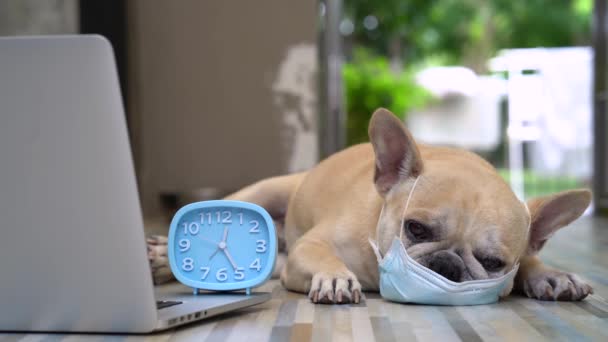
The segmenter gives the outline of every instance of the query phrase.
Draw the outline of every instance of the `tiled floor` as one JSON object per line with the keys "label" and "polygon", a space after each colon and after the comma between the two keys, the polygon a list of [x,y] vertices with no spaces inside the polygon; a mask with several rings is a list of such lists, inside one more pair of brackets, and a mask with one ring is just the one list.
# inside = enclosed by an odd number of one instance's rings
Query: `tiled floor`
{"label": "tiled floor", "polygon": [[313,305],[302,295],[286,291],[274,280],[267,283],[259,290],[272,291],[273,299],[261,305],[179,329],[149,336],[111,336],[95,335],[91,336],[61,335],[0,335],[0,341],[73,341],[85,339],[108,340],[197,341],[309,341],[372,341],[419,340],[438,341],[461,340],[471,341],[484,340],[562,340],[566,341],[589,340],[608,341],[608,243],[608,220],[586,217],[560,232],[550,241],[541,255],[548,264],[578,273],[591,282],[596,293],[582,302],[543,302],[513,296],[497,304],[471,307],[441,307],[395,304],[384,301],[377,294],[368,293],[367,298],[362,304],[341,306]]}

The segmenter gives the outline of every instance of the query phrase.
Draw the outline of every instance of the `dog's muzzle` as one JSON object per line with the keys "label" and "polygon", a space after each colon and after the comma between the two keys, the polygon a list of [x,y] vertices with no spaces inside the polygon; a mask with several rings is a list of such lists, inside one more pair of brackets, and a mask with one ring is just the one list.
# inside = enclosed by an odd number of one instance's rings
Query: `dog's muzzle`
{"label": "dog's muzzle", "polygon": [[466,268],[464,262],[458,255],[453,252],[443,250],[434,253],[430,256],[429,261],[427,267],[432,270],[450,280],[456,282],[462,281],[462,276],[465,272]]}

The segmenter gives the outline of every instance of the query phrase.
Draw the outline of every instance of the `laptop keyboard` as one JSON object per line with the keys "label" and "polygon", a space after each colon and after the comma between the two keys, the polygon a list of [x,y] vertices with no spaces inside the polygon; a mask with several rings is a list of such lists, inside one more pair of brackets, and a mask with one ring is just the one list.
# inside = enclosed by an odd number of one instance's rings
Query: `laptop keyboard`
{"label": "laptop keyboard", "polygon": [[180,301],[164,301],[160,300],[162,301],[156,301],[156,305],[158,310],[173,306],[178,305],[183,303]]}

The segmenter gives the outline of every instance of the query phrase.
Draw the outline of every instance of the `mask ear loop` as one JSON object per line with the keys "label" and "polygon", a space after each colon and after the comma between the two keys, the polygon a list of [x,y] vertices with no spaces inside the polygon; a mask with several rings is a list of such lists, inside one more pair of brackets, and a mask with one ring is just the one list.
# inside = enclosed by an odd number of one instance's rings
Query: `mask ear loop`
{"label": "mask ear loop", "polygon": [[405,218],[405,214],[409,206],[410,201],[412,197],[417,184],[420,178],[420,176],[416,177],[416,178],[408,196],[404,209],[402,213],[402,217],[400,229],[400,234],[399,236],[401,242],[402,240],[403,230],[403,226]]}
{"label": "mask ear loop", "polygon": [[[419,175],[415,180],[411,190],[408,196],[404,209],[402,213],[402,217],[400,231],[400,240],[402,239],[404,218],[405,213],[407,210],[414,190],[420,177]],[[382,256],[380,252],[379,248],[374,241],[373,242],[371,238],[367,238],[370,244],[379,263],[382,261]],[[385,206],[383,205],[381,210],[376,229],[376,241],[379,241],[378,230],[379,225],[382,218]]]}
{"label": "mask ear loop", "polygon": [[383,258],[377,245],[376,242],[379,241],[378,230],[383,213],[384,209],[384,205],[383,205],[379,216],[377,225],[376,230],[376,240],[374,241],[369,237],[368,236],[368,240],[377,259],[378,263],[381,263],[382,259]]}
{"label": "mask ear loop", "polygon": [[528,206],[526,202],[523,202],[524,206],[529,217],[529,221],[526,232],[526,235],[527,237],[530,232],[532,220],[531,213]]}

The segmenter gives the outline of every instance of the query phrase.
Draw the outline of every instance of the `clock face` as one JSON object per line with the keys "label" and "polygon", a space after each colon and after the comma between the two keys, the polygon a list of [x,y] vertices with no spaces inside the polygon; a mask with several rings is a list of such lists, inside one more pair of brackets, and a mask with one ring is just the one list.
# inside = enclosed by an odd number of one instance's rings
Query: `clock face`
{"label": "clock face", "polygon": [[169,239],[169,256],[171,269],[178,280],[186,285],[196,288],[215,290],[231,290],[249,288],[261,284],[271,275],[277,253],[276,236],[272,219],[263,208],[249,203],[234,201],[205,201],[188,205],[178,211],[171,224]]}

